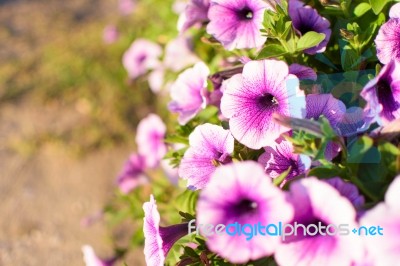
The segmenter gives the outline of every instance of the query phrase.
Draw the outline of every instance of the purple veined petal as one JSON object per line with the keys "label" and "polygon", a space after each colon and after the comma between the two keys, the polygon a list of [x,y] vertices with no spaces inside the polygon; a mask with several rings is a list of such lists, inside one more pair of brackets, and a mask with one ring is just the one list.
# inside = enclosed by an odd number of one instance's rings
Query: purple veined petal
{"label": "purple veined petal", "polygon": [[148,179],[144,172],[146,165],[145,158],[135,153],[130,155],[129,159],[125,162],[124,166],[117,178],[117,183],[122,193],[127,194],[139,186],[144,184],[148,182]]}
{"label": "purple veined petal", "polygon": [[196,127],[189,137],[189,143],[190,147],[186,151],[179,167],[179,176],[188,180],[187,186],[193,189],[201,189],[206,186],[212,173],[216,170],[217,166],[231,162],[231,155],[234,149],[234,139],[229,130],[226,130],[219,126],[210,124],[209,123]]}
{"label": "purple veined petal", "polygon": [[289,74],[288,66],[284,62],[275,60],[250,61],[244,66],[242,74],[238,74],[223,83],[223,95],[221,101],[221,110],[222,114],[229,119],[229,123],[232,134],[239,142],[253,149],[258,149],[267,146],[272,142],[279,137],[281,133],[288,131],[289,129],[273,122],[272,116],[274,112],[287,116],[302,118],[305,116],[305,101],[304,92],[300,90],[298,78]]}
{"label": "purple veined petal", "polygon": [[398,4],[394,4],[391,8],[389,13],[389,17],[391,18],[395,18],[399,19],[400,17],[400,3],[396,3]]}
{"label": "purple veined petal", "polygon": [[83,247],[82,245],[82,250],[84,257],[84,261],[86,266],[113,266],[116,259],[114,258],[106,260],[102,259],[99,258],[95,253],[92,247],[88,245],[84,245]]}
{"label": "purple veined petal", "polygon": [[177,79],[171,87],[170,93],[172,100],[169,104],[168,107],[171,112],[178,113],[179,115],[178,122],[182,125],[186,124],[189,121],[202,109],[206,108],[206,100],[204,96],[204,90],[207,86],[207,80],[209,73],[209,69],[203,62],[199,62],[192,68],[186,70],[179,75]]}
{"label": "purple veined petal", "polygon": [[201,60],[194,54],[192,40],[184,35],[181,35],[176,38],[172,40],[166,45],[165,52],[164,60],[163,62],[165,67],[170,69],[176,72],[180,71],[185,68],[198,62]]}
{"label": "purple veined petal", "polygon": [[163,266],[166,257],[169,251],[172,247],[175,242],[184,236],[188,233],[188,223],[177,224],[166,227],[160,227],[160,215],[157,209],[156,200],[155,202],[154,198],[151,194],[149,202],[144,203],[143,208],[145,215],[143,228],[145,240],[144,251],[146,263],[147,265],[156,266]]}
{"label": "purple veined petal", "polygon": [[145,39],[138,39],[133,42],[129,48],[124,54],[122,59],[123,65],[128,73],[129,77],[133,79],[145,74],[148,70],[153,69],[160,64],[159,59],[162,53],[161,47],[157,44],[152,42]]}
{"label": "purple veined petal", "polygon": [[364,87],[360,95],[366,100],[367,104],[364,109],[365,115],[371,122],[377,121],[380,125],[384,125],[400,117],[400,62],[396,61],[391,61],[381,69],[380,73]]}
{"label": "purple veined petal", "polygon": [[136,142],[138,149],[138,153],[145,159],[146,166],[152,168],[157,167],[161,160],[167,152],[167,148],[164,142],[164,138],[166,133],[166,126],[158,115],[154,114],[150,114],[140,121],[137,128]]}
{"label": "purple veined petal", "polygon": [[367,211],[363,217],[361,217],[360,224],[366,227],[375,226],[379,225],[382,229],[380,233],[384,234],[376,238],[368,237],[363,237],[368,255],[370,256],[374,266],[396,265],[400,259],[400,241],[399,243],[400,233],[399,229],[400,223],[400,210],[398,202],[399,202],[400,176],[397,176],[389,187],[385,195],[385,202],[381,202],[373,208]]}
{"label": "purple veined petal", "polygon": [[258,158],[258,162],[263,165],[266,173],[268,175],[272,178],[276,178],[289,169],[289,166],[291,169],[284,181],[283,180],[282,186],[288,181],[299,175],[303,174],[310,168],[311,164],[311,160],[308,156],[304,155],[295,154],[293,149],[293,145],[288,141],[282,137],[281,137],[274,141],[270,146],[264,148],[265,152]]}
{"label": "purple veined petal", "polygon": [[321,115],[322,115],[329,120],[331,127],[335,128],[337,123],[339,122],[346,111],[346,107],[343,102],[335,98],[330,94],[310,94],[306,96],[307,108],[307,114],[305,118],[318,120]]}
{"label": "purple veined petal", "polygon": [[314,31],[318,33],[322,33],[325,34],[325,39],[320,43],[316,46],[305,50],[304,52],[308,54],[313,54],[320,53],[324,52],[329,41],[331,35],[330,22],[326,19],[318,14],[316,10],[309,6],[304,6],[304,3],[298,0],[289,0],[289,15],[292,20],[294,28],[302,35],[310,31]]}
{"label": "purple veined petal", "polygon": [[341,195],[349,200],[353,205],[356,209],[360,208],[364,205],[365,201],[364,197],[360,194],[357,187],[353,184],[345,181],[339,177],[333,177],[335,178],[325,179],[324,181],[336,189]]}
{"label": "purple veined petal", "polygon": [[309,67],[294,63],[289,66],[289,73],[295,75],[300,80],[311,80],[316,81],[317,79],[317,75],[315,71],[310,67]]}
{"label": "purple veined petal", "polygon": [[400,26],[400,18],[391,18],[385,23],[381,26],[377,36],[376,35],[375,41],[377,52],[377,56],[380,62],[384,64],[388,64],[391,60],[400,60],[400,48],[398,44],[400,39],[400,32],[397,30]]}
{"label": "purple veined petal", "polygon": [[[218,167],[212,176],[210,181],[206,188],[201,191],[197,205],[197,225],[202,224],[222,224],[226,225],[237,222],[240,224],[255,224],[259,222],[263,224],[283,222],[284,223],[293,218],[293,210],[291,206],[287,201],[283,192],[272,184],[271,179],[264,172],[262,166],[252,161],[244,161],[246,162],[233,163]],[[271,255],[280,244],[280,239],[276,237],[267,235],[255,235],[251,240],[247,240],[245,235],[240,235],[230,236],[227,234],[214,234],[207,236],[206,242],[209,249],[214,252],[233,263],[245,263],[250,260],[255,260],[259,258]],[[251,172],[251,178],[248,177]],[[200,233],[205,234],[201,230]]]}
{"label": "purple veined petal", "polygon": [[207,27],[207,32],[215,37],[228,50],[248,48],[256,48],[261,46],[266,42],[266,37],[262,36],[260,30],[262,27],[264,12],[267,9],[272,9],[267,3],[261,0],[239,0],[235,1],[223,0],[211,0],[210,7],[208,13],[208,17],[210,21]]}
{"label": "purple veined petal", "polygon": [[[275,259],[279,265],[290,266],[314,266],[325,265],[329,266],[340,265],[350,265],[354,262],[361,260],[363,253],[363,248],[361,238],[355,235],[342,235],[338,234],[332,235],[322,235],[318,233],[314,235],[304,235],[303,227],[299,227],[297,231],[297,235],[288,236],[278,248],[275,254]],[[290,189],[289,199],[295,210],[295,214],[293,219],[290,223],[294,226],[295,221],[296,222],[305,226],[316,226],[320,223],[326,226],[330,224],[348,224],[348,229],[357,228],[356,215],[354,208],[346,197],[341,196],[339,192],[330,185],[312,177],[302,179],[291,184]],[[328,231],[333,234],[333,229],[331,226]]]}
{"label": "purple veined petal", "polygon": [[184,11],[180,16],[178,22],[178,31],[182,33],[183,32],[184,32],[188,29],[196,24],[200,24],[200,23],[208,21],[208,12],[210,5],[210,1],[208,0],[190,0],[186,6],[185,10]]}
{"label": "purple veined petal", "polygon": [[337,122],[337,127],[340,135],[343,136],[347,137],[352,136],[365,131],[369,128],[370,125],[369,120],[365,116],[364,110],[362,108],[358,107],[350,107],[342,117],[338,123]]}
{"label": "purple veined petal", "polygon": [[341,146],[337,142],[329,141],[326,148],[324,155],[326,160],[331,161],[338,155],[341,150]]}

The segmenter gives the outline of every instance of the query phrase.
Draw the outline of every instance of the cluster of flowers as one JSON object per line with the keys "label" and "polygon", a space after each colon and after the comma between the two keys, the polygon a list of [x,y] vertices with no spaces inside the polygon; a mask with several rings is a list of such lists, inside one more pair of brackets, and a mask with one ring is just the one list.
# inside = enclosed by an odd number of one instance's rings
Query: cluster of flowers
{"label": "cluster of flowers", "polygon": [[[365,47],[358,45],[359,50],[375,47],[380,71],[369,79],[358,92],[366,103],[362,106],[349,105],[331,93],[322,93],[319,74],[329,72],[328,65],[318,65],[314,60],[329,50],[332,36],[340,36],[332,30],[338,25],[334,16],[329,16],[328,10],[349,12],[351,1],[313,1],[310,5],[298,0],[189,0],[183,8],[177,8],[180,13],[178,23],[179,37],[167,44],[164,55],[161,46],[148,40],[137,39],[123,56],[123,64],[132,80],[148,73],[149,87],[156,93],[168,92],[170,96],[169,111],[176,114],[179,126],[193,129],[188,136],[188,142],[171,145],[165,144],[166,126],[157,115],[151,114],[140,122],[136,137],[138,152],[131,156],[117,180],[122,192],[128,193],[147,181],[145,170],[161,166],[175,184],[177,176],[186,181],[187,188],[197,194],[196,213],[186,214],[196,218],[197,224],[254,224],[259,223],[346,224],[351,228],[362,226],[381,226],[385,235],[378,237],[353,235],[347,236],[336,235],[292,236],[283,241],[278,237],[257,235],[249,242],[244,235],[231,236],[214,234],[205,239],[205,246],[193,239],[185,246],[199,255],[183,254],[179,266],[199,262],[209,265],[218,260],[236,264],[271,258],[279,265],[354,265],[396,265],[400,259],[400,208],[400,184],[399,167],[383,150],[382,146],[389,147],[397,160],[400,153],[395,145],[398,138],[400,111],[400,4],[391,5],[387,22],[383,14],[382,26],[372,33],[376,44],[366,42]],[[161,218],[153,195],[143,206],[145,215],[143,228],[145,239],[144,252],[147,264],[153,266],[164,265],[168,253],[176,242],[188,234],[188,221],[164,227],[159,225]],[[387,167],[390,171],[373,173],[382,188],[381,193],[373,190],[360,172],[370,169],[371,161],[357,160],[358,153],[365,153],[364,148],[378,150],[378,161],[371,164]],[[215,49],[224,56],[214,56],[218,62],[195,55],[190,34],[203,35],[203,45],[220,44]],[[282,24],[286,31],[274,36],[266,26],[265,20],[274,13],[287,15]],[[384,5],[379,10],[367,1],[358,1],[353,11],[360,17],[370,13],[378,16]],[[182,158],[167,158],[178,160],[177,169],[172,169],[164,159],[168,149],[183,148]],[[213,119],[199,123],[196,117],[208,107],[216,110]],[[341,31],[344,39],[353,44],[359,32],[354,28]],[[180,73],[172,83],[164,78],[166,70]],[[358,65],[376,64],[377,60],[373,58],[362,61]],[[267,51],[275,46],[285,46],[275,53]],[[275,21],[278,29],[280,21]],[[269,53],[274,56],[261,56]]]}

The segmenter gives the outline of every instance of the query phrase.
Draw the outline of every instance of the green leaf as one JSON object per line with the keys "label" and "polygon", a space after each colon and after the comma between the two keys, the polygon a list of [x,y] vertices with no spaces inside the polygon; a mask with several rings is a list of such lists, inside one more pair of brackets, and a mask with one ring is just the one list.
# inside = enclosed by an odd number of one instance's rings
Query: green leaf
{"label": "green leaf", "polygon": [[347,167],[353,174],[350,180],[370,199],[375,202],[380,200],[384,197],[384,192],[388,184],[388,177],[395,174],[390,171],[394,169],[393,164],[395,160],[395,155],[391,155],[392,147],[385,145],[386,146],[375,147],[373,141],[370,137],[363,136],[350,144],[347,162]]}
{"label": "green leaf", "polygon": [[179,211],[184,212],[189,214],[193,214],[195,213],[195,209],[198,197],[198,191],[194,191],[187,189],[179,195],[177,197],[174,202],[176,207]]}
{"label": "green leaf", "polygon": [[301,51],[318,45],[320,43],[325,39],[325,34],[316,32],[310,31],[301,37],[297,44],[297,51]]}
{"label": "green leaf", "polygon": [[350,46],[347,45],[342,49],[341,54],[341,62],[342,66],[345,71],[354,70],[358,69],[358,65],[359,65],[361,59],[360,56],[358,56],[357,52],[353,50]]}
{"label": "green leaf", "polygon": [[189,143],[188,138],[183,137],[178,135],[170,135],[166,137],[165,140],[166,143],[174,144],[177,143],[186,144],[188,145]]}
{"label": "green leaf", "polygon": [[332,168],[326,167],[314,167],[316,168],[312,168],[307,175],[310,176],[315,176],[321,179],[329,178],[339,176],[344,177],[342,176],[341,175],[341,170],[336,167],[330,167]]}
{"label": "green leaf", "polygon": [[391,1],[389,0],[369,0],[371,6],[373,11],[376,15],[380,13],[387,3]]}
{"label": "green leaf", "polygon": [[279,186],[284,180],[288,175],[290,172],[292,168],[290,165],[289,168],[278,176],[278,177],[273,180],[273,184],[277,186]]}
{"label": "green leaf", "polygon": [[270,45],[266,45],[261,51],[257,57],[257,59],[261,59],[266,58],[277,57],[286,54],[287,52],[285,49],[285,48],[278,44],[268,44]]}
{"label": "green leaf", "polygon": [[367,3],[361,3],[355,7],[354,11],[354,15],[358,17],[360,17],[370,10],[371,9],[371,5]]}

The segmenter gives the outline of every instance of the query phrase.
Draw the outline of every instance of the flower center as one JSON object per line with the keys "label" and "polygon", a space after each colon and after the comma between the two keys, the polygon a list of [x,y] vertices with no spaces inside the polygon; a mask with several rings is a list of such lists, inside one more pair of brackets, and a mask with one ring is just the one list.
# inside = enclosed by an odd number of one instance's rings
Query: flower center
{"label": "flower center", "polygon": [[258,203],[252,200],[248,199],[244,198],[246,199],[243,199],[236,204],[234,205],[233,210],[236,215],[239,216],[247,215],[256,212],[256,211],[258,207]]}
{"label": "flower center", "polygon": [[260,96],[257,101],[259,106],[262,108],[268,108],[268,109],[278,105],[278,101],[277,100],[272,94],[267,93],[262,95],[261,94],[261,98]]}
{"label": "flower center", "polygon": [[137,58],[137,62],[139,63],[143,63],[146,59],[148,57],[144,54],[142,55],[141,55]]}
{"label": "flower center", "polygon": [[237,13],[240,20],[250,20],[252,19],[254,14],[253,15],[253,11],[250,8],[246,7],[244,7],[244,8],[238,11],[238,13]]}
{"label": "flower center", "polygon": [[382,104],[384,116],[390,119],[394,119],[395,118],[392,113],[398,109],[399,107],[400,109],[400,105],[395,99],[389,83],[388,80],[384,79],[380,79],[376,86],[378,98],[378,101]]}

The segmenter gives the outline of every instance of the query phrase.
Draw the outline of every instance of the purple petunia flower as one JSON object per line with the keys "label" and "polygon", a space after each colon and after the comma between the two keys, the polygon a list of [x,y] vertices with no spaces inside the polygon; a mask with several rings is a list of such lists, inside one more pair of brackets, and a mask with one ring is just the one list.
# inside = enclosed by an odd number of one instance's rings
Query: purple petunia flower
{"label": "purple petunia flower", "polygon": [[375,42],[377,50],[377,56],[380,62],[384,64],[387,64],[394,59],[399,61],[400,57],[400,45],[399,47],[400,39],[400,34],[399,30],[400,24],[400,4],[395,4],[390,10],[389,17],[390,15],[390,19],[380,27],[378,34],[375,39]]}
{"label": "purple petunia flower", "polygon": [[84,261],[86,266],[112,266],[116,260],[116,258],[112,258],[107,260],[101,259],[96,255],[92,247],[88,245],[84,245],[83,247],[82,245],[82,250],[84,257]]}
{"label": "purple petunia flower", "polygon": [[291,17],[294,28],[298,31],[300,35],[304,35],[308,32],[312,31],[325,34],[324,40],[316,46],[303,51],[308,54],[313,54],[320,53],[324,52],[329,41],[331,35],[330,22],[326,19],[318,14],[316,10],[309,6],[304,6],[304,3],[298,0],[289,0],[289,10],[288,8],[289,16]]}
{"label": "purple petunia flower", "polygon": [[349,182],[345,182],[344,180],[339,177],[336,177],[328,179],[322,180],[327,183],[336,189],[342,196],[347,198],[353,205],[356,209],[360,208],[364,205],[365,201],[364,197],[360,194],[357,187],[353,184]]}
{"label": "purple petunia flower", "polygon": [[336,130],[338,131],[339,135],[347,137],[353,136],[359,133],[366,131],[369,127],[372,119],[368,118],[366,114],[362,108],[358,107],[349,107],[343,115],[339,122],[336,125]]}
{"label": "purple petunia flower", "polygon": [[[263,168],[258,164],[252,161],[246,161],[221,166],[217,168],[206,188],[201,191],[197,205],[197,227],[201,224],[212,224],[216,225],[221,224],[228,225],[236,222],[242,225],[247,224],[255,224],[260,223],[264,225],[271,223],[288,222],[293,216],[293,208],[287,201],[283,192],[272,184],[271,179],[264,172]],[[213,234],[208,237],[206,242],[209,249],[214,252],[233,263],[244,263],[250,260],[254,260],[272,254],[280,243],[280,238],[275,236],[255,234],[250,240],[246,240],[246,236],[244,234],[231,236],[226,233],[222,234]]]}
{"label": "purple petunia flower", "polygon": [[366,100],[367,104],[364,111],[370,116],[375,117],[375,119],[379,124],[383,125],[400,117],[400,62],[396,61],[391,61],[381,69],[380,73],[364,87],[360,95]]}
{"label": "purple petunia flower", "polygon": [[164,138],[166,133],[166,126],[158,115],[150,114],[140,121],[137,128],[136,141],[138,149],[138,153],[143,156],[145,160],[146,166],[152,168],[156,167],[167,152],[167,148],[164,142]]}
{"label": "purple petunia flower", "polygon": [[189,2],[186,7],[184,12],[180,15],[178,22],[178,29],[180,32],[184,32],[191,27],[197,24],[208,21],[208,12],[210,5],[210,1],[208,0],[189,0]]}
{"label": "purple petunia flower", "polygon": [[188,180],[188,187],[192,189],[201,189],[205,187],[208,182],[210,177],[217,167],[219,165],[231,162],[231,155],[234,149],[234,139],[229,130],[226,130],[219,126],[210,124],[207,123],[196,127],[189,137],[189,149],[186,151],[179,167],[179,176]]}
{"label": "purple petunia flower", "polygon": [[[291,224],[295,227],[294,223],[301,224],[308,228],[312,228],[309,232],[317,233],[313,235],[306,235],[303,227],[299,226],[297,229],[297,236],[293,234],[285,239],[283,243],[277,250],[275,254],[275,258],[278,264],[284,266],[319,266],[323,265],[327,266],[350,265],[361,258],[363,251],[362,243],[359,237],[355,235],[339,235],[338,225],[343,224],[347,224],[347,229],[350,233],[351,228],[356,228],[356,212],[348,199],[340,195],[338,191],[328,184],[315,178],[311,177],[310,178],[302,179],[291,184],[289,198],[295,209],[295,214]],[[321,235],[318,231],[318,225],[325,226],[325,231],[324,229]],[[331,226],[326,230],[328,224],[334,224],[336,228]],[[338,233],[333,234],[334,230]]]}
{"label": "purple petunia flower", "polygon": [[117,28],[113,25],[109,25],[105,27],[103,31],[103,41],[107,44],[111,44],[117,41],[119,37],[119,32]]}
{"label": "purple petunia flower", "polygon": [[194,54],[193,49],[193,44],[191,39],[183,35],[181,35],[176,38],[170,41],[166,46],[165,51],[165,55],[163,63],[165,67],[177,72],[200,61],[200,59]]}
{"label": "purple petunia flower", "polygon": [[330,94],[309,94],[306,98],[306,118],[311,119],[318,120],[321,115],[322,115],[329,120],[331,127],[335,128],[337,123],[339,122],[346,111],[346,107],[343,102],[335,98]]}
{"label": "purple petunia flower", "polygon": [[253,149],[258,149],[267,146],[280,136],[280,134],[289,130],[289,129],[273,122],[272,116],[274,112],[287,116],[302,118],[305,116],[305,99],[304,92],[299,89],[299,81],[296,76],[289,74],[288,66],[284,62],[275,60],[264,60],[260,61],[251,61],[244,65],[242,74],[238,74],[227,80],[223,84],[223,96],[221,100],[221,111],[224,116],[230,119],[229,121],[230,129],[234,137],[241,143]]}
{"label": "purple petunia flower", "polygon": [[310,67],[309,67],[294,63],[289,66],[289,73],[294,75],[298,77],[299,80],[311,80],[316,81],[317,79],[317,75],[315,71]]}
{"label": "purple petunia flower", "polygon": [[369,228],[369,226],[375,226],[379,225],[383,230],[383,236],[375,237],[368,236],[362,237],[366,246],[367,251],[371,258],[375,266],[397,265],[400,260],[400,230],[399,232],[400,224],[400,204],[399,206],[400,198],[400,176],[397,176],[391,184],[385,195],[385,201],[377,205],[372,209],[366,212],[366,213],[361,219],[360,224]]}
{"label": "purple petunia flower", "polygon": [[181,125],[185,124],[189,121],[202,109],[206,108],[206,101],[204,95],[204,91],[207,86],[207,78],[209,74],[209,69],[203,62],[199,62],[192,68],[186,70],[180,74],[175,82],[171,87],[170,95],[171,93],[172,102],[170,102],[168,107],[171,112],[179,113],[179,117],[178,120]]}
{"label": "purple petunia flower", "polygon": [[166,257],[169,251],[177,240],[184,236],[188,233],[188,223],[185,223],[173,225],[167,227],[163,227],[159,225],[160,221],[160,215],[157,209],[156,200],[155,202],[154,198],[151,194],[149,202],[144,203],[143,208],[145,215],[143,228],[145,240],[144,251],[146,263],[147,265],[156,266],[163,266]]}
{"label": "purple petunia flower", "polygon": [[267,9],[272,9],[265,1],[259,0],[239,0],[235,1],[227,0],[211,0],[211,4],[209,9],[208,16],[210,21],[207,27],[207,32],[215,37],[225,48],[229,50],[247,48],[254,48],[262,46],[266,42],[266,37],[261,35],[262,24],[264,16],[264,11]]}
{"label": "purple petunia flower", "polygon": [[118,186],[125,195],[137,187],[148,182],[148,180],[144,172],[146,166],[145,159],[141,156],[137,154],[131,154],[129,158],[125,163],[123,168],[120,174],[118,175],[117,180]]}
{"label": "purple petunia flower", "polygon": [[258,162],[264,166],[266,172],[271,178],[275,178],[279,177],[282,173],[286,171],[291,167],[290,171],[282,184],[282,186],[288,181],[295,177],[300,175],[304,173],[309,168],[311,164],[311,159],[307,156],[293,153],[293,144],[282,137],[281,137],[274,141],[270,146],[264,148],[265,152],[258,158]]}
{"label": "purple petunia flower", "polygon": [[162,51],[161,47],[157,44],[152,42],[145,39],[136,39],[132,44],[128,50],[124,53],[122,61],[125,68],[130,78],[134,79],[144,74],[149,70],[154,68],[160,64],[158,59],[161,55]]}

